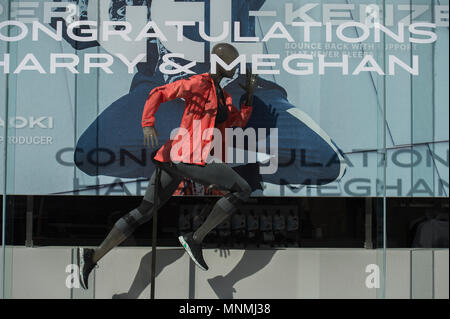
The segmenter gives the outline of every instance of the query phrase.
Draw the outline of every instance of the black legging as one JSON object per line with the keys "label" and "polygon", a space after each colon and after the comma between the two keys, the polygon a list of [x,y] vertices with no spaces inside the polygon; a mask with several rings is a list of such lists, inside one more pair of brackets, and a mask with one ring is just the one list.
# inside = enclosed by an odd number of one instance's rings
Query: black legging
{"label": "black legging", "polygon": [[[221,222],[227,218],[237,209],[239,205],[247,200],[251,193],[251,188],[245,180],[229,166],[223,163],[209,163],[203,166],[192,164],[167,162],[169,163],[161,163],[162,171],[161,169],[160,189],[158,193],[159,201],[158,199],[159,207],[165,204],[172,195],[184,177],[190,178],[194,181],[208,186],[215,184],[219,189],[231,192],[217,201],[210,215],[205,222],[196,233],[197,236],[201,241],[207,233]],[[140,225],[150,220],[153,213],[155,173],[153,173],[140,206],[133,210],[117,221],[115,225],[124,235],[128,236]]]}

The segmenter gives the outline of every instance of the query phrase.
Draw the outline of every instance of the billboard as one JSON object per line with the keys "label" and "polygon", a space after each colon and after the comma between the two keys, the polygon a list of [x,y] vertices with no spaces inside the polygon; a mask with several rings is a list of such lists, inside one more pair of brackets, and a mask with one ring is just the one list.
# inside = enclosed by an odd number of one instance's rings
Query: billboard
{"label": "billboard", "polygon": [[[144,105],[152,89],[200,74],[207,74],[217,62],[211,55],[211,48],[218,43],[230,43],[239,50],[238,71],[233,78],[221,83],[238,108],[246,96],[239,84],[245,83],[247,66],[259,77],[251,116],[242,132],[236,131],[234,142],[230,149],[234,156],[229,164],[252,185],[254,196],[396,196],[448,197],[449,137],[448,112],[448,1],[425,1],[325,0],[321,1],[253,0],[132,0],[9,1],[0,0],[0,95],[1,157],[7,168],[1,172],[7,194],[122,195],[143,195],[154,168],[151,159],[151,150],[144,146],[141,122]],[[181,98],[163,103],[156,114],[155,125],[162,145],[180,124],[185,105]],[[204,188],[184,180],[178,194],[206,194]]]}

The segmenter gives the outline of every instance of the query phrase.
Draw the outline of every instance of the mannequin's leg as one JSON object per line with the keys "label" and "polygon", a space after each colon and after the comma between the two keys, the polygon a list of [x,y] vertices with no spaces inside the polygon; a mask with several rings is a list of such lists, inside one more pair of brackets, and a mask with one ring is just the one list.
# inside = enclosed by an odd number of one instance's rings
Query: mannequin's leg
{"label": "mannequin's leg", "polygon": [[206,235],[212,230],[220,224],[231,216],[237,209],[240,205],[248,199],[250,193],[245,190],[241,190],[243,191],[234,192],[226,195],[217,201],[211,212],[205,221],[194,233],[193,238],[197,243],[201,243]]}
{"label": "mannequin's leg", "polygon": [[245,180],[229,166],[224,163],[210,163],[204,166],[180,163],[174,165],[171,169],[174,173],[188,177],[197,182],[207,185],[215,184],[221,189],[230,191],[230,193],[218,200],[214,206],[211,212],[205,221],[194,234],[195,241],[200,243],[207,234],[218,225],[232,215],[240,205],[248,199],[251,193],[251,188]]}
{"label": "mannequin's leg", "polygon": [[[93,257],[93,262],[96,263],[107,253],[112,249],[122,243],[126,238],[132,234],[137,227],[143,224],[151,219],[153,212],[155,176],[154,172],[150,181],[143,199],[140,205],[118,220],[108,235],[98,248],[96,248]],[[164,205],[179,185],[180,180],[177,176],[173,177],[163,170],[161,172],[161,177],[159,195],[159,200],[160,206]]]}
{"label": "mannequin's leg", "polygon": [[190,178],[197,182],[207,185],[215,184],[221,189],[230,191],[231,192],[218,200],[206,220],[194,233],[178,237],[183,246],[197,265],[206,271],[208,267],[203,259],[202,252],[202,242],[205,236],[213,229],[232,215],[242,203],[248,199],[251,193],[251,188],[245,180],[230,167],[223,163],[210,163],[204,166],[179,163],[172,169],[179,174]]}

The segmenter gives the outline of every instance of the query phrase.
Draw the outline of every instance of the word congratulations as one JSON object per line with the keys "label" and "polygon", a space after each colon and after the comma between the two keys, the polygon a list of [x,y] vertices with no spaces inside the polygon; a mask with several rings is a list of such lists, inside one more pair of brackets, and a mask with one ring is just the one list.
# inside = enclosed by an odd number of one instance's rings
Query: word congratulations
{"label": "word congratulations", "polygon": [[[294,33],[298,34],[303,28],[303,42],[311,42],[311,34],[315,29],[325,27],[325,42],[331,42],[337,39],[349,43],[356,43],[368,40],[372,34],[375,42],[382,42],[382,33],[401,43],[407,40],[412,43],[432,43],[436,41],[438,35],[432,30],[437,28],[437,24],[426,22],[416,22],[407,26],[403,23],[398,23],[396,32],[377,22],[367,24],[355,21],[340,23],[335,29],[332,23],[310,22],[292,22],[289,26],[294,28]],[[134,29],[132,23],[127,21],[104,21],[100,24],[96,21],[74,21],[67,26],[67,37],[75,41],[83,42],[102,41],[108,41],[112,37],[117,36],[128,42],[139,42],[148,38],[157,38],[162,42],[167,42],[169,39],[155,21],[149,21],[144,27],[140,29],[136,36],[132,36]],[[176,42],[182,42],[186,40],[183,35],[184,27],[199,25],[199,36],[206,42],[217,42],[226,41],[229,37],[232,29],[229,21],[223,21],[221,34],[214,36],[206,35],[205,23],[201,21],[166,21],[164,26],[174,26],[177,30]],[[283,39],[289,42],[295,42],[293,35],[282,22],[274,22],[262,38],[258,37],[241,36],[240,32],[241,26],[237,20],[234,24],[234,42],[267,42],[273,39]],[[20,21],[11,20],[0,22],[0,41],[15,42],[25,39],[30,31],[28,25]],[[55,31],[38,21],[32,21],[31,26],[32,41],[39,41],[39,34],[44,33],[57,41],[63,41],[63,20],[56,23]],[[1,30],[16,26],[18,33],[13,35],[4,34]],[[356,28],[360,33],[355,36],[351,36],[345,33]],[[406,26],[410,34],[408,38],[404,35]]]}

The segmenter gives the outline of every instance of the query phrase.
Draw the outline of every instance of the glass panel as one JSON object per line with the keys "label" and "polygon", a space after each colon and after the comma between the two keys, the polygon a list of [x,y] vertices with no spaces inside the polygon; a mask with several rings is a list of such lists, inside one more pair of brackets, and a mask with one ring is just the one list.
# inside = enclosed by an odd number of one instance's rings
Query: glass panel
{"label": "glass panel", "polygon": [[[387,211],[387,241],[388,255],[387,262],[394,270],[399,263],[396,254],[400,248],[406,248],[403,261],[409,261],[408,272],[410,279],[410,292],[404,296],[411,298],[442,298],[445,294],[437,293],[434,276],[441,276],[441,269],[448,269],[448,265],[440,261],[434,264],[436,253],[440,258],[448,253],[448,204],[439,197],[448,197],[448,89],[443,89],[448,83],[448,1],[437,1],[410,0],[395,2],[405,14],[397,16],[408,26],[412,24],[435,23],[430,29],[437,35],[437,39],[431,43],[410,43],[409,47],[403,50],[399,47],[395,52],[396,56],[401,56],[412,65],[417,58],[419,73],[414,75],[398,74],[394,77],[387,78],[386,103],[390,136],[385,137],[392,140],[392,145],[388,145],[388,160],[386,174],[386,186],[388,198]],[[387,296],[395,299],[395,281],[403,275],[401,269],[390,273]],[[415,34],[413,38],[421,38]]]}
{"label": "glass panel", "polygon": [[[4,170],[5,150],[6,146],[5,141],[5,127],[4,123],[0,128],[0,144],[1,148],[0,153],[0,159],[2,167],[0,171],[1,182],[0,187],[2,194],[1,200],[2,204],[1,231],[2,238],[1,239],[1,249],[0,256],[1,260],[0,267],[1,274],[0,275],[0,281],[1,285],[0,290],[0,298],[3,297],[4,291],[3,286],[4,288],[4,266],[5,262],[4,251],[4,242],[3,237],[5,233],[4,230],[4,222],[6,211],[4,207],[6,203],[4,199],[5,197],[5,190],[4,186],[5,182],[4,177]],[[7,76],[2,72],[0,75],[0,99],[1,103],[0,112],[0,117],[3,123],[6,114],[7,96],[8,92],[6,82],[7,84]],[[7,20],[9,10],[8,7],[2,6],[0,14],[1,20]],[[6,42],[0,42],[0,53],[2,56],[8,51],[8,47]]]}
{"label": "glass panel", "polygon": [[[3,298],[12,298],[13,246],[13,230],[14,211],[11,207],[10,194],[14,194],[14,186],[15,156],[16,148],[14,142],[16,135],[16,128],[11,124],[10,119],[16,118],[17,114],[16,104],[17,100],[18,77],[2,71],[2,80],[5,90],[2,90],[2,105],[6,106],[1,108],[2,128],[1,142],[2,150],[1,154],[2,164],[2,257],[2,281],[1,294]],[[10,63],[16,62],[17,54],[19,49],[17,44],[1,42],[2,54],[10,54]],[[14,1],[7,3],[2,2],[2,20],[11,18],[11,7]],[[18,31],[11,28],[7,28],[7,34],[13,36],[17,35]]]}
{"label": "glass panel", "polygon": [[[209,71],[212,43],[201,40],[198,26],[184,26],[182,45],[176,43],[177,30],[163,25],[166,20],[189,19],[205,22],[206,34],[219,34],[224,21],[240,22],[240,37],[263,37],[273,31],[270,41],[236,41],[234,31],[220,41],[232,43],[241,54],[271,54],[259,68],[265,70],[255,91],[254,107],[246,129],[267,128],[258,146],[273,146],[271,138],[277,139],[277,155],[258,148],[258,163],[230,163],[231,168],[252,186],[252,198],[208,234],[204,241],[204,255],[212,269],[201,273],[178,242],[178,236],[194,231],[203,223],[222,193],[185,177],[174,185],[173,195],[158,212],[157,298],[243,298],[258,294],[263,298],[286,297],[307,298],[376,298],[438,296],[430,282],[445,271],[445,247],[420,247],[422,222],[445,227],[445,204],[438,199],[448,198],[448,27],[437,27],[438,41],[432,44],[400,45],[392,36],[382,32],[379,43],[374,40],[374,20],[387,25],[395,34],[397,22],[428,22],[440,15],[426,0],[404,0],[318,1],[309,7],[310,1],[269,0],[263,1],[200,0],[106,1],[96,0],[40,1],[34,3],[0,0],[0,21],[24,21],[29,33],[20,41],[0,42],[0,64],[4,53],[9,53],[11,73],[0,75],[1,126],[2,194],[2,298],[146,298],[150,297],[152,224],[142,211],[150,211],[142,200],[154,170],[149,149],[143,145],[142,118],[145,103],[152,90],[189,76],[166,71],[196,61],[194,70],[198,75]],[[98,247],[119,225],[140,226],[133,232],[112,237],[126,241],[102,258],[99,269],[94,268],[87,291],[80,288],[77,267],[77,247]],[[160,145],[167,141],[172,130],[180,125],[187,97],[162,104],[155,116]],[[101,36],[105,28],[91,25],[76,34],[87,37],[96,29],[101,37],[86,42],[67,34],[67,26],[76,21],[115,21],[119,24],[111,27],[108,41]],[[130,37],[136,37],[149,20],[159,24],[170,41],[147,38],[131,42],[125,40],[124,28],[133,27]],[[221,83],[239,109],[246,96],[237,83],[244,83],[246,76],[237,74],[235,80]],[[417,55],[421,65],[419,75],[412,75],[397,63],[395,75],[390,75],[392,56],[410,66]],[[307,16],[324,25],[311,26],[307,42],[303,26],[294,24]],[[277,159],[277,171],[271,174],[260,174],[266,158]],[[39,41],[33,41],[32,16],[51,31],[38,31]],[[58,28],[57,20],[63,27],[63,41],[54,40],[50,32]],[[20,34],[18,26],[0,29],[0,33]],[[184,53],[184,58],[163,59],[170,52]],[[37,274],[29,272],[30,262],[41,263]],[[143,52],[143,60],[131,68],[128,64]],[[46,11],[46,2],[64,6]],[[411,19],[421,5],[429,9]],[[63,16],[44,22],[46,14]],[[350,39],[363,38],[367,30],[369,37],[353,44]],[[408,288],[398,286],[399,278],[409,283]],[[448,1],[434,1],[431,5],[448,5]],[[243,146],[249,155],[251,142]],[[342,28],[342,23],[348,20],[352,25]],[[13,72],[22,62],[22,72]],[[50,62],[56,55],[60,64]],[[290,275],[280,279],[280,272]]]}

